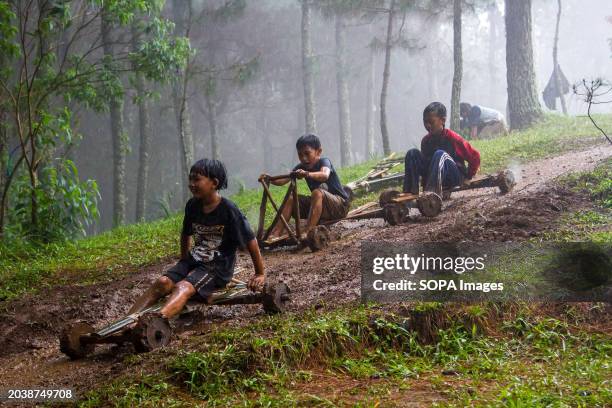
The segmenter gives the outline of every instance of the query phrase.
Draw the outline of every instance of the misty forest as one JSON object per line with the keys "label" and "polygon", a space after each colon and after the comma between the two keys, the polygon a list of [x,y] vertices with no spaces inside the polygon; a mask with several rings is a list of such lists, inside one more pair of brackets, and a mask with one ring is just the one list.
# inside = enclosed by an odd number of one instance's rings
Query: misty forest
{"label": "misty forest", "polygon": [[[71,388],[82,406],[198,406],[204,400],[218,406],[485,406],[610,406],[610,303],[469,305],[424,302],[388,308],[360,304],[361,245],[365,242],[591,242],[610,246],[612,232],[612,1],[601,0],[0,0],[0,367],[0,388]],[[144,328],[133,347],[103,345],[94,353],[90,331],[123,317],[141,293],[185,253],[181,230],[186,203],[194,195],[189,168],[202,158],[221,160],[227,169],[227,189],[220,192],[243,212],[262,250],[238,251],[233,284],[256,292],[246,303],[262,303],[266,312],[290,311],[267,319],[258,305],[220,304],[172,324],[172,341],[165,339],[166,322],[149,341]],[[479,172],[443,193],[440,180],[435,202],[419,201],[419,183],[408,184],[409,157],[432,130],[423,110],[434,101],[446,106],[444,128],[456,132],[471,170]],[[317,135],[347,194],[345,215],[313,232],[314,192],[305,231],[296,206],[282,217],[283,204],[296,202],[311,185],[293,177],[284,188],[267,175],[287,175],[299,162],[295,141],[307,134]],[[265,284],[257,295],[251,276],[265,269]],[[133,356],[135,351],[150,351],[163,336],[163,351]],[[270,230],[286,227],[290,247]],[[599,281],[612,294],[612,277],[607,271]],[[533,271],[512,265],[516,273],[526,277]],[[502,185],[501,174],[512,174],[511,185]],[[63,327],[77,319],[82,326]]]}
{"label": "misty forest", "polygon": [[[422,110],[429,102],[442,101],[449,109],[448,127],[458,129],[459,100],[490,107],[504,113],[512,130],[525,128],[552,110],[545,106],[541,95],[553,72],[553,59],[562,68],[563,82],[571,84],[610,76],[612,23],[604,18],[607,1],[591,1],[587,7],[580,1],[564,0],[559,17],[557,1],[516,2],[484,1],[238,1],[140,1],[123,2],[33,1],[2,2],[0,138],[1,194],[0,230],[6,239],[55,240],[100,232],[119,225],[160,218],[181,209],[188,194],[186,174],[193,161],[204,156],[224,161],[230,176],[230,193],[257,185],[256,174],[286,172],[296,161],[294,141],[305,132],[319,134],[325,153],[338,168],[416,146],[423,135]],[[576,116],[586,114],[584,98],[569,92],[562,95],[553,112]],[[516,32],[507,24],[526,24]]]}

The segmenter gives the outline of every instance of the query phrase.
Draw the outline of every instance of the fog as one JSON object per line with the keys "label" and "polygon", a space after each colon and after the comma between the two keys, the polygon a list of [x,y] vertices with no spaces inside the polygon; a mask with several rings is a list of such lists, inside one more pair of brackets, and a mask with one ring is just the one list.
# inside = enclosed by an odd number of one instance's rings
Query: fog
{"label": "fog", "polygon": [[[272,1],[250,0],[241,14],[224,20],[194,25],[190,31],[191,46],[195,49],[194,67],[203,72],[214,71],[217,133],[220,158],[226,165],[230,176],[228,195],[243,187],[255,187],[259,173],[281,174],[297,163],[295,141],[305,130],[301,45],[301,7],[297,0]],[[450,108],[453,61],[452,6],[448,10],[432,16],[425,12],[409,12],[395,22],[395,36],[400,30],[406,48],[395,47],[392,52],[387,110],[391,149],[400,153],[418,145],[425,132],[421,120],[423,108],[432,101],[440,101]],[[463,11],[463,74],[461,100],[506,112],[506,71],[503,2],[498,0],[495,11],[486,7]],[[366,159],[366,118],[368,109],[374,109],[373,131],[376,155],[382,155],[379,106],[385,50],[377,50],[374,55],[373,104],[367,100],[367,85],[370,72],[370,44],[375,37],[384,42],[387,16],[373,14],[367,18],[349,18],[346,36],[350,111],[351,156],[353,164]],[[612,3],[608,0],[564,0],[559,39],[559,64],[571,84],[585,78],[612,77],[612,51],[608,42],[612,35],[612,23],[605,18],[612,15]],[[175,212],[184,205],[176,118],[172,106],[169,85],[156,85],[157,97],[151,101],[152,140],[150,180],[147,198],[147,220],[164,216],[164,205]],[[313,9],[311,33],[313,53],[317,132],[322,141],[324,154],[340,167],[340,149],[334,20]],[[102,217],[90,233],[104,231],[112,226],[112,146],[108,115],[94,113],[81,109],[79,113],[79,130],[84,138],[72,153],[81,177],[97,179],[102,198],[99,204]],[[553,72],[552,52],[557,6],[557,1],[533,0],[533,42],[537,84],[542,106],[542,92]],[[192,79],[186,87],[195,148],[194,159],[212,156],[211,129],[205,97],[206,84],[200,76]],[[131,101],[133,94],[129,91],[124,108],[125,122],[130,148],[127,160],[127,221],[134,222],[139,145],[137,108]],[[570,115],[584,115],[586,104],[570,93],[566,98]],[[236,81],[233,66],[252,62],[242,82]],[[194,13],[223,1],[200,1],[193,4]],[[598,105],[595,111],[610,112],[612,105]]]}

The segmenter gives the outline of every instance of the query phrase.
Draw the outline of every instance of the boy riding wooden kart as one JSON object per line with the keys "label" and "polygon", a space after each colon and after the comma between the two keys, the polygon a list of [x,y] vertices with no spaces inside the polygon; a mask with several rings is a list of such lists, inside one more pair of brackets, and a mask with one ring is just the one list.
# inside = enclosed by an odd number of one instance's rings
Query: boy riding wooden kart
{"label": "boy riding wooden kart", "polygon": [[[314,251],[321,249],[326,245],[330,238],[328,229],[324,225],[334,223],[342,219],[347,215],[350,204],[349,196],[341,184],[335,169],[328,158],[322,156],[321,142],[317,136],[312,134],[300,136],[296,143],[296,149],[300,163],[294,167],[290,174],[273,177],[263,173],[259,178],[264,190],[261,206],[257,238],[260,244],[265,247],[293,244],[301,246],[307,245]],[[269,188],[269,183],[279,186],[291,183],[279,208],[270,194]],[[276,211],[276,215],[270,227],[264,233],[265,212],[268,199]],[[297,179],[305,179],[311,192],[310,196],[297,194]],[[292,216],[295,220],[295,231],[290,227],[289,223]],[[300,223],[300,219],[306,219],[305,226]]]}
{"label": "boy riding wooden kart", "polygon": [[[257,242],[246,219],[235,204],[219,194],[219,190],[227,187],[226,169],[220,161],[204,159],[193,164],[189,176],[189,187],[193,197],[186,204],[180,241],[181,256],[180,261],[161,276],[138,298],[125,317],[98,331],[85,323],[78,323],[64,330],[60,339],[60,349],[72,358],[81,357],[92,351],[95,343],[112,343],[133,342],[137,350],[145,351],[168,344],[170,337],[170,327],[167,320],[179,314],[190,299],[211,304],[262,303],[267,311],[279,312],[283,310],[283,302],[287,300],[288,287],[283,284],[276,286],[264,285],[265,279],[264,266]],[[233,279],[237,248],[246,248],[250,254],[256,272],[247,284]],[[164,303],[157,303],[166,296]]]}

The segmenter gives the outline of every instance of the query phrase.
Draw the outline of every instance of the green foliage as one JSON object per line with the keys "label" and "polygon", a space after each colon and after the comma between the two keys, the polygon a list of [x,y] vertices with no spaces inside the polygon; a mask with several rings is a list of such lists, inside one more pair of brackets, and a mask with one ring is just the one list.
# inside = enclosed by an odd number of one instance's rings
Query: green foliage
{"label": "green foliage", "polygon": [[171,34],[174,29],[174,23],[157,17],[152,19],[143,27],[143,31],[146,33],[147,39],[140,47],[138,51],[130,53],[130,59],[137,72],[144,74],[147,79],[160,82],[167,82],[175,77],[176,71],[184,68],[189,57],[192,52],[188,39],[183,37],[172,38]]}
{"label": "green foliage", "polygon": [[593,200],[600,204],[605,208],[612,209],[612,159],[609,158],[591,172],[581,172],[564,178],[560,180],[574,190],[587,192]]}
{"label": "green foliage", "polygon": [[6,234],[7,239],[26,239],[38,243],[74,239],[85,234],[85,227],[91,225],[99,216],[97,205],[99,194],[97,184],[94,180],[80,181],[76,167],[72,161],[58,159],[55,164],[50,165],[41,169],[38,185],[33,189],[36,205],[36,217],[40,222],[34,226],[31,222],[32,200],[32,187],[26,174],[15,185],[17,192],[13,200],[13,207],[8,211],[9,222]]}
{"label": "green foliage", "polygon": [[[152,81],[165,82],[172,78],[175,71],[184,66],[190,51],[187,39],[173,37],[173,24],[160,17],[163,0],[95,0],[74,8],[73,2],[64,0],[52,2],[0,2],[0,54],[3,58],[0,68],[0,99],[4,111],[11,112],[11,122],[2,124],[4,132],[18,136],[20,142],[9,164],[8,173],[17,177],[6,179],[17,184],[8,188],[8,202],[13,204],[8,217],[7,236],[13,238],[20,232],[21,237],[45,242],[73,238],[97,215],[96,200],[98,196],[97,187],[93,181],[80,182],[74,163],[53,158],[62,147],[73,145],[77,138],[73,135],[69,103],[75,101],[88,108],[98,111],[107,111],[110,103],[124,97],[125,92],[122,77],[125,72],[137,73]],[[141,33],[144,45],[127,56],[120,52],[101,55],[96,51],[100,44],[90,39],[107,25],[115,29],[121,29],[132,23]],[[65,57],[56,52],[58,37],[66,44]],[[24,74],[16,76],[10,74],[9,68]],[[64,103],[55,103],[54,97],[63,97]],[[138,24],[134,21],[144,15],[148,16]],[[104,47],[115,45],[107,42]]]}
{"label": "green foliage", "polygon": [[[447,329],[439,331],[438,340],[432,344],[419,344],[416,334],[398,316],[388,313],[381,315],[380,307],[351,306],[324,313],[310,311],[301,316],[287,315],[261,319],[241,327],[214,329],[183,344],[188,351],[170,351],[165,354],[170,361],[160,373],[156,356],[143,356],[139,363],[155,371],[155,375],[125,376],[86,395],[80,406],[110,405],[135,406],[144,395],[161,406],[205,400],[207,404],[225,406],[252,406],[351,405],[351,395],[363,405],[396,405],[397,399],[384,399],[392,392],[398,397],[412,398],[414,386],[431,385],[429,393],[436,391],[437,406],[534,406],[527,404],[562,406],[604,406],[612,394],[604,381],[607,375],[612,344],[605,335],[584,332],[562,320],[538,317],[527,312],[501,323],[497,334],[493,338],[478,334],[468,326],[456,323]],[[324,392],[326,376],[334,379],[348,378],[353,387],[344,393]],[[453,312],[459,322],[466,312],[460,309]],[[309,389],[316,391],[304,392],[304,385],[314,383]],[[451,377],[440,377],[439,372],[450,373]],[[448,312],[457,307],[444,305]]]}
{"label": "green foliage", "polygon": [[23,240],[8,240],[4,243],[0,242],[0,300],[10,299],[26,292],[33,292],[48,286],[79,283],[84,285],[115,280],[131,272],[136,268],[162,261],[177,253],[181,219],[177,216],[150,223],[142,223],[121,227],[99,235],[75,241],[53,242],[46,244],[36,244]]}

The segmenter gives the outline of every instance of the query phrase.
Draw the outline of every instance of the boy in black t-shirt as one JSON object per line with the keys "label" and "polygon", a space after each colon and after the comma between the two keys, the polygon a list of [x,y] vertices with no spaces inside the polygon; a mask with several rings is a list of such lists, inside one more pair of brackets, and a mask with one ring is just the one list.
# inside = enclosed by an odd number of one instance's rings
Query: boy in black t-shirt
{"label": "boy in black t-shirt", "polygon": [[[247,248],[250,253],[256,273],[247,284],[252,291],[262,290],[265,278],[263,262],[256,239],[245,217],[234,203],[219,194],[218,190],[228,187],[225,167],[220,161],[204,159],[193,164],[189,176],[189,187],[193,197],[187,202],[180,241],[181,259],[152,285],[135,303],[130,310],[129,314],[145,309],[167,294],[171,294],[160,312],[163,317],[169,318],[179,313],[188,300],[194,295],[201,300],[206,301],[213,291],[224,287],[231,279],[233,275],[237,248]],[[192,238],[195,243],[190,250]]]}
{"label": "boy in black t-shirt", "polygon": [[[305,179],[311,192],[310,196],[298,195],[300,218],[308,218],[307,225],[305,235],[322,220],[326,221],[344,218],[348,212],[350,203],[348,195],[342,186],[336,171],[328,158],[321,157],[322,151],[320,140],[316,135],[308,134],[302,136],[297,140],[296,147],[300,164],[296,165],[292,172],[297,179]],[[282,215],[287,221],[291,217],[293,204],[292,197],[290,197]],[[285,228],[280,222],[275,225],[269,236],[278,236],[282,234]],[[275,185],[283,185],[289,182],[289,178],[270,181]],[[261,174],[260,180],[270,176],[266,174]]]}

